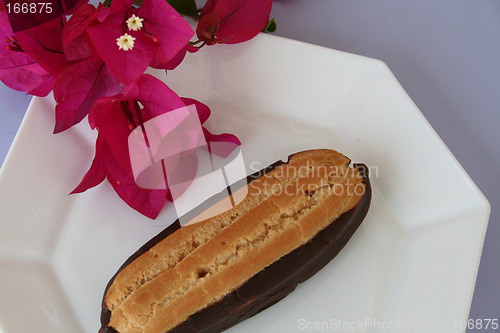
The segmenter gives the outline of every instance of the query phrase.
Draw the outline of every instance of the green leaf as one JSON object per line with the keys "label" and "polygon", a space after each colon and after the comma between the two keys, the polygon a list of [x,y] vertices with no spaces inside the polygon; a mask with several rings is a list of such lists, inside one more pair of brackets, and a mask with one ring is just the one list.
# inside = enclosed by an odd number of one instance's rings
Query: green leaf
{"label": "green leaf", "polygon": [[277,27],[276,20],[274,19],[270,19],[265,28],[264,27],[263,32],[267,33],[271,33],[276,31]]}
{"label": "green leaf", "polygon": [[199,18],[197,7],[195,0],[167,0],[167,1],[176,11],[182,15],[188,16],[197,19]]}

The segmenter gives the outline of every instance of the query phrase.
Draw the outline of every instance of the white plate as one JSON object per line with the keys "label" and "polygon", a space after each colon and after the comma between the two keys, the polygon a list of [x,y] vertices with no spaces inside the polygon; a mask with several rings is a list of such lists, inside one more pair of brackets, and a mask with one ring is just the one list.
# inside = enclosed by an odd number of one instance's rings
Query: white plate
{"label": "white plate", "polygon": [[[300,150],[323,147],[337,149],[356,161],[368,164],[372,169],[373,201],[367,218],[343,251],[325,268],[277,305],[229,330],[234,333],[316,331],[356,332],[398,331],[461,332],[469,310],[490,208],[488,203],[427,122],[386,66],[380,61],[271,36],[263,35],[244,45],[210,47],[188,57],[181,67],[168,74],[168,84],[181,95],[197,98],[211,106],[213,113],[207,127],[214,132],[226,131],[237,134],[242,141],[244,157],[248,166],[261,167]],[[54,101],[50,98],[34,98],[0,174],[0,326],[4,333],[33,332],[98,332],[100,303],[106,283],[122,262],[142,244],[171,222],[174,216],[169,206],[154,223],[127,207],[106,183],[81,195],[67,196],[87,169],[93,156],[95,134],[84,123],[62,134],[53,135]]]}

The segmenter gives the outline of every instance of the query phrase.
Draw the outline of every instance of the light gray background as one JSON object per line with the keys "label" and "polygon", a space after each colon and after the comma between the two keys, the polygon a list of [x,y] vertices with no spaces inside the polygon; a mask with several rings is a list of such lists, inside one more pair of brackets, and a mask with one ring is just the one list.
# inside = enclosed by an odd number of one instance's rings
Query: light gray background
{"label": "light gray background", "polygon": [[[492,210],[470,314],[470,318],[500,318],[500,210],[500,175],[500,137],[498,127],[500,123],[500,0],[275,0],[272,15],[278,22],[277,35],[379,59],[385,62],[394,73],[408,93],[468,173],[490,201]],[[0,162],[2,163],[16,133],[30,99],[22,93],[15,92],[1,85],[0,90]],[[483,329],[467,332],[495,332]]]}

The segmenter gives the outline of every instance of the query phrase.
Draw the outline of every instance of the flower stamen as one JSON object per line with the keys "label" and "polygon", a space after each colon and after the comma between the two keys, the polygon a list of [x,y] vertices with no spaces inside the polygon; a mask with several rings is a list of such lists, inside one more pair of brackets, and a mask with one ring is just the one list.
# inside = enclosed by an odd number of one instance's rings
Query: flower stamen
{"label": "flower stamen", "polygon": [[136,16],[134,13],[126,22],[129,29],[133,31],[135,31],[140,30],[143,26],[142,21],[145,19]]}
{"label": "flower stamen", "polygon": [[135,40],[136,38],[126,33],[125,34],[118,38],[117,39],[117,45],[119,46],[119,50],[122,50],[127,51],[133,49]]}

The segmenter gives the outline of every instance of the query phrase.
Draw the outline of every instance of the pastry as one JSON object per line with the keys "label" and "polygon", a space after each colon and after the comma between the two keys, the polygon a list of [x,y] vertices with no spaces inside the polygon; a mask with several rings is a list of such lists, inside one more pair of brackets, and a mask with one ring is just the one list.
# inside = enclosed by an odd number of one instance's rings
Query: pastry
{"label": "pastry", "polygon": [[301,152],[290,156],[288,162],[278,162],[267,168],[248,177],[247,184],[231,195],[246,194],[245,198],[236,206],[214,217],[181,227],[177,221],[143,246],[125,262],[108,284],[102,302],[101,333],[220,332],[274,304],[294,290],[297,284],[306,280],[328,263],[345,245],[365,217],[371,197],[367,166],[359,164],[350,165],[350,159],[335,151],[322,149]]}

